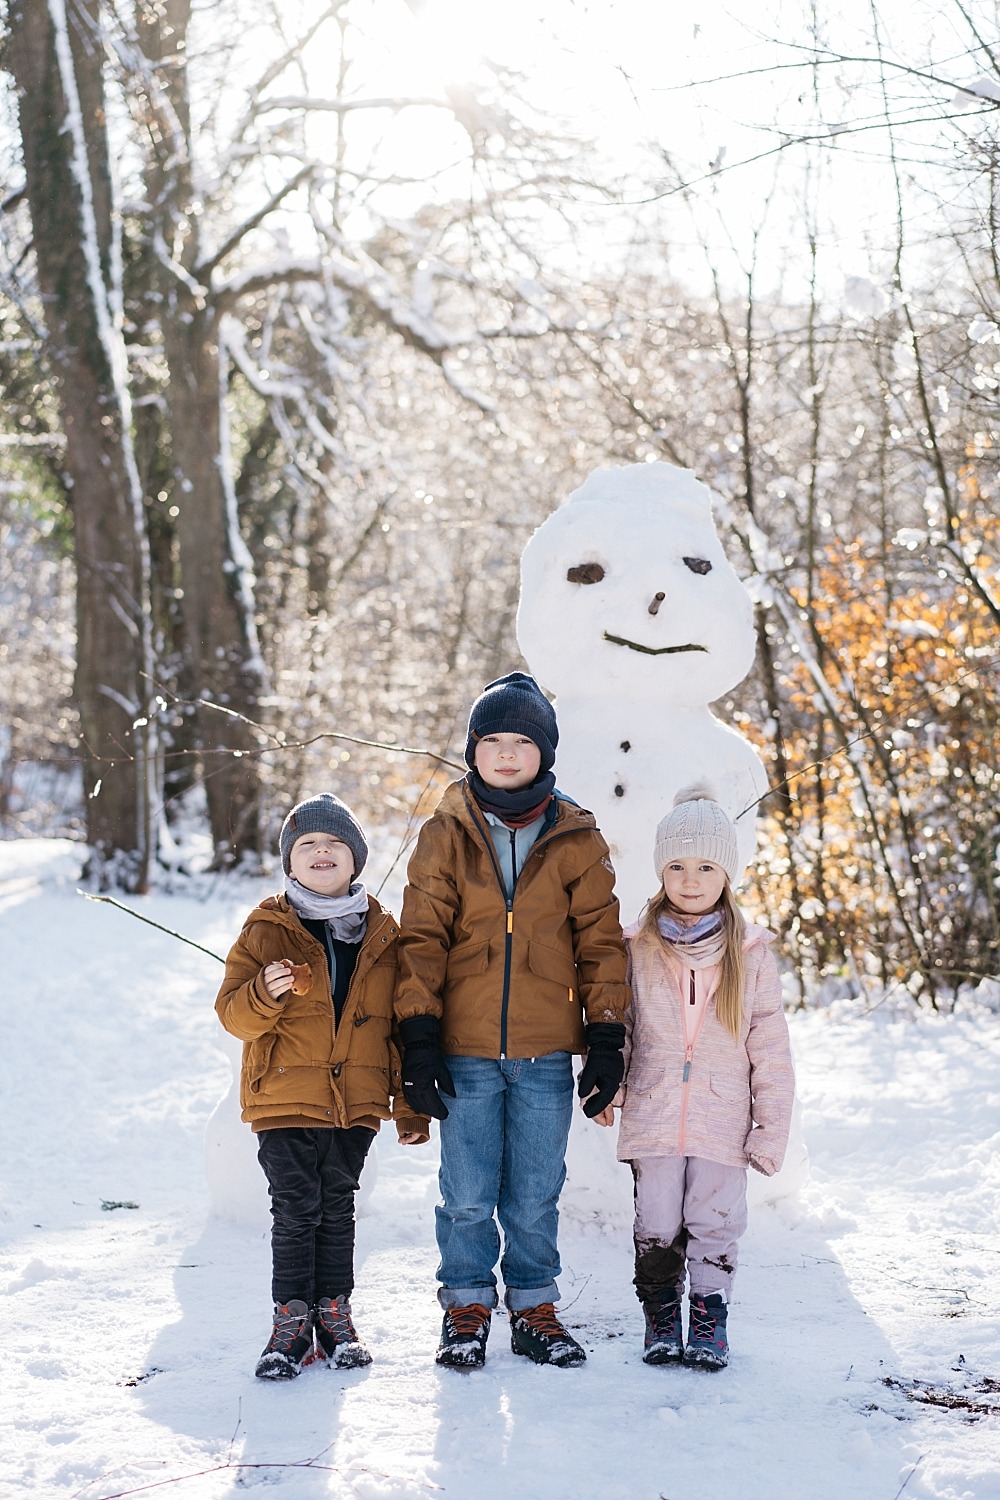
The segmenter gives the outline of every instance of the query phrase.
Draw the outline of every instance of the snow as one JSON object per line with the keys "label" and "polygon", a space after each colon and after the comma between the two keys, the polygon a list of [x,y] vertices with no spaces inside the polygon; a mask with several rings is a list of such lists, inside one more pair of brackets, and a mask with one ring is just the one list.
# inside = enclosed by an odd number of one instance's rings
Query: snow
{"label": "snow", "polygon": [[891,300],[887,293],[866,277],[857,275],[850,275],[845,278],[843,302],[844,311],[851,317],[860,320],[879,317],[888,310]]}
{"label": "snow", "polygon": [[[995,1013],[971,1001],[947,1017],[889,999],[869,1014],[849,1002],[790,1017],[813,1174],[799,1196],[752,1214],[731,1314],[733,1364],[718,1376],[641,1364],[641,1321],[630,1283],[630,1177],[610,1159],[613,1136],[580,1119],[572,1143],[561,1233],[565,1319],[591,1356],[580,1371],[538,1368],[511,1355],[504,1317],[496,1316],[484,1372],[437,1371],[432,1360],[440,1316],[434,1297],[435,1148],[398,1149],[389,1131],[379,1137],[375,1188],[359,1223],[357,1321],[376,1358],[369,1371],[309,1370],[288,1386],[256,1383],[251,1372],[269,1326],[267,1223],[235,1225],[210,1217],[202,1162],[206,1124],[231,1075],[212,1004],[222,965],[124,914],[75,894],[83,848],[64,840],[0,842],[0,904],[7,985],[0,1075],[5,1103],[1,1266],[4,1496],[94,1499],[138,1492],[210,1500],[259,1485],[296,1499],[421,1500],[425,1497],[644,1500],[994,1500],[1000,1496],[998,1418],[909,1398],[922,1392],[996,1409],[1000,1290],[1000,1046]],[[146,915],[223,954],[266,882],[207,880],[131,902]],[[399,871],[386,894],[398,910]]]}
{"label": "snow", "polygon": [[1000,343],[1000,326],[993,320],[979,313],[968,326],[967,335],[972,342],[979,344],[987,342]]}
{"label": "snow", "polygon": [[958,90],[951,101],[953,107],[961,109],[973,107],[975,104],[986,101],[993,102],[1000,102],[1000,84],[996,78],[982,73],[976,80]]}

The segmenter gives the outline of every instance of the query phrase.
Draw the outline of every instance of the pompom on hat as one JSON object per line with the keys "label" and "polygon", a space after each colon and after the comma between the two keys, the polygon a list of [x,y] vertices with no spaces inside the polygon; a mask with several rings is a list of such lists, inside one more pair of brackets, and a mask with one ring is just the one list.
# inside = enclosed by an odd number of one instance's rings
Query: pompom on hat
{"label": "pompom on hat", "polygon": [[663,869],[674,859],[692,858],[714,863],[725,871],[731,886],[735,887],[742,873],[742,862],[739,856],[735,826],[723,807],[714,800],[710,788],[698,784],[682,788],[676,795],[672,811],[663,818],[657,827],[654,849],[654,862],[658,881],[662,881]]}
{"label": "pompom on hat", "polygon": [[554,709],[533,678],[520,671],[511,673],[488,684],[474,703],[470,714],[465,759],[470,768],[474,768],[476,742],[484,736],[503,733],[514,733],[530,738],[538,747],[541,756],[540,771],[544,774],[552,769],[559,737]]}
{"label": "pompom on hat", "polygon": [[282,824],[279,836],[279,845],[282,867],[286,874],[290,874],[290,854],[296,839],[308,833],[326,833],[346,844],[351,850],[354,862],[354,877],[359,878],[368,856],[368,844],[360,825],[351,810],[334,794],[324,793],[298,803],[289,813]]}

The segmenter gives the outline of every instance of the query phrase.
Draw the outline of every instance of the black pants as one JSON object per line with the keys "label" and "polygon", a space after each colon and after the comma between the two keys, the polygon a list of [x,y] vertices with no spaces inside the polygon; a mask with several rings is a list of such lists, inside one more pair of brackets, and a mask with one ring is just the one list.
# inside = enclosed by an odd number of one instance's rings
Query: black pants
{"label": "black pants", "polygon": [[298,1298],[311,1307],[319,1298],[349,1295],[354,1287],[353,1257],[355,1234],[354,1197],[359,1187],[359,1176],[376,1132],[362,1125],[343,1130],[332,1128],[278,1128],[258,1132],[258,1158],[268,1179],[272,1219],[272,1298],[281,1305]]}

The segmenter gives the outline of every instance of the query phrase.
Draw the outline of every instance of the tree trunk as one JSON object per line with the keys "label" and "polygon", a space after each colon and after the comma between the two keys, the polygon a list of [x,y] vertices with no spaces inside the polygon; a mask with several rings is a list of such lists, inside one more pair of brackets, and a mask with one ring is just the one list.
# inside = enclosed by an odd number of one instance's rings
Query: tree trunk
{"label": "tree trunk", "polygon": [[240,534],[229,452],[224,370],[220,360],[217,313],[196,279],[200,250],[197,192],[194,188],[186,43],[191,0],[165,0],[160,6],[141,8],[136,21],[142,51],[156,70],[170,104],[168,113],[147,95],[150,131],[146,178],[151,213],[150,252],[159,256],[163,347],[169,376],[166,394],[171,432],[171,498],[176,508],[184,654],[197,701],[196,726],[217,868],[260,853],[260,778],[254,753],[259,740],[245,719],[256,720],[265,674],[257,640],[250,557]]}
{"label": "tree trunk", "polygon": [[121,850],[134,856],[130,883],[145,887],[151,853],[152,733],[144,707],[149,699],[151,659],[148,602],[148,572],[142,499],[131,454],[130,409],[124,378],[124,348],[116,307],[112,206],[102,71],[103,51],[97,39],[97,0],[78,0],[69,25],[64,0],[13,0],[9,10],[9,58],[17,89],[19,121],[39,286],[44,305],[49,355],[56,379],[66,447],[66,482],[72,493],[77,581],[77,647],[75,697],[80,717],[88,839],[99,862]]}
{"label": "tree trunk", "polygon": [[180,294],[164,330],[164,346],[171,379],[168,398],[171,415],[174,500],[178,508],[178,533],[184,639],[199,699],[198,736],[204,759],[204,777],[217,866],[260,852],[260,782],[256,761],[246,754],[257,749],[257,735],[238,715],[256,721],[263,680],[245,550],[239,530],[227,459],[223,455],[222,373],[211,311],[190,306]]}

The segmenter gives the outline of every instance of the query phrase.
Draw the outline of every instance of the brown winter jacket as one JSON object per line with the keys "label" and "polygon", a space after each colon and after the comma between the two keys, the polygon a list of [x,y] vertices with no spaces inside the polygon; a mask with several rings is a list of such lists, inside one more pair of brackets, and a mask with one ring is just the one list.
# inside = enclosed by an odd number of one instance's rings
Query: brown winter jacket
{"label": "brown winter jacket", "polygon": [[[392,916],[370,895],[367,926],[338,1027],[335,1022],[326,952],[299,921],[285,895],[269,897],[250,913],[227,958],[226,973],[215,1007],[225,1029],[244,1041],[241,1087],[242,1117],[256,1130],[284,1126],[364,1126],[377,1130],[381,1120],[395,1117],[399,1135],[414,1131],[428,1139],[428,1120],[414,1116],[402,1097],[399,1051],[392,1035],[392,1003],[397,971],[397,924]],[[280,959],[311,966],[313,983],[306,994],[271,999],[263,985],[263,967]]]}
{"label": "brown winter jacket", "polygon": [[401,920],[400,975],[395,1004],[397,1020],[428,1014],[442,1018],[442,1040],[447,1053],[492,1058],[519,1058],[585,1049],[583,1022],[622,1022],[629,995],[613,868],[592,814],[557,796],[555,821],[535,841],[517,878],[513,899],[508,902],[489,826],[463,780],[448,786],[435,813],[422,828],[409,865]]}

